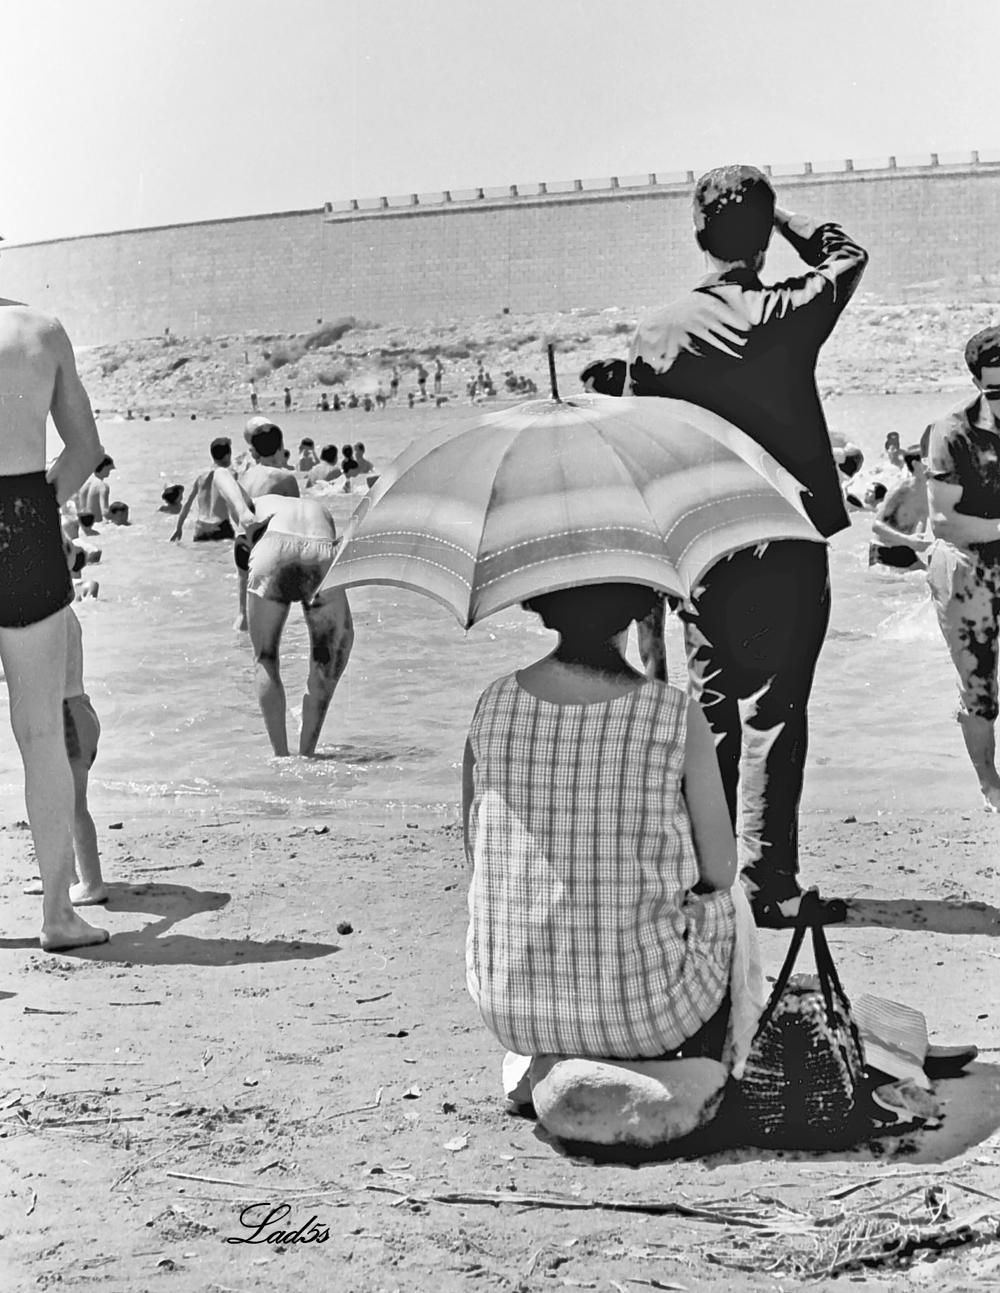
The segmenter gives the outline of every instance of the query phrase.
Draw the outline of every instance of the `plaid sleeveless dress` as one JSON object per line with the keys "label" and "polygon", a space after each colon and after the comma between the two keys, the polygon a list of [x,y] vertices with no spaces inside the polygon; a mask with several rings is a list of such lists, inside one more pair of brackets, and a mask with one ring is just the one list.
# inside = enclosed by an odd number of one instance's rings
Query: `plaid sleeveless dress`
{"label": "plaid sleeveless dress", "polygon": [[699,897],[689,892],[699,879],[689,819],[681,788],[685,748],[687,697],[678,689],[652,680],[613,700],[582,705],[553,704],[533,697],[510,675],[489,685],[477,704],[469,735],[476,766],[468,836],[474,872],[469,894],[470,923],[466,942],[467,986],[487,1026],[507,1048],[524,1055],[545,1053],[610,1058],[650,1058],[675,1049],[718,1010],[728,989],[735,917],[729,891]]}

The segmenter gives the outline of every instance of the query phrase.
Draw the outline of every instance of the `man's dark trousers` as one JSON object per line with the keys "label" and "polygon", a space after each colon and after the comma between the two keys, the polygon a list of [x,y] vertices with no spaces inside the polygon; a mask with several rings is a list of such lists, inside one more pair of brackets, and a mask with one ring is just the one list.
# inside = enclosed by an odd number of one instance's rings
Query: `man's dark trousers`
{"label": "man's dark trousers", "polygon": [[779,902],[798,893],[798,812],[807,748],[807,708],[817,660],[825,636],[831,608],[827,544],[807,541],[777,541],[758,549],[743,549],[712,567],[703,579],[690,610],[682,612],[692,686],[716,737],[718,759],[734,831],[739,807],[742,872],[757,895],[755,902]]}

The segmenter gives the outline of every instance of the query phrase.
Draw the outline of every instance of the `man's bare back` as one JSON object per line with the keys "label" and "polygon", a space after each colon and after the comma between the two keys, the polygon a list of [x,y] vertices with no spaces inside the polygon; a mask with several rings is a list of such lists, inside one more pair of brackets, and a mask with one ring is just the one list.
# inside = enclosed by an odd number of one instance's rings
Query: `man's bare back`
{"label": "man's bare back", "polygon": [[294,472],[289,469],[254,462],[239,478],[239,483],[247,494],[253,499],[268,494],[285,495],[291,497],[300,497],[298,481]]}

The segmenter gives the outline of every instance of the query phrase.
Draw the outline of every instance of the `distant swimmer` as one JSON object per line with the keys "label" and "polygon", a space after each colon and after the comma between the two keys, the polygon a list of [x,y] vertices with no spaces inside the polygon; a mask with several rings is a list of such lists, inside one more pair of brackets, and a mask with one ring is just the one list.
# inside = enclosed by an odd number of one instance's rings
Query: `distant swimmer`
{"label": "distant swimmer", "polygon": [[869,565],[877,564],[900,569],[926,569],[920,554],[926,552],[934,539],[928,532],[929,514],[926,467],[917,444],[903,451],[903,460],[908,473],[908,477],[890,490],[878,510],[872,525],[872,534],[876,541],[869,549]]}
{"label": "distant swimmer", "polygon": [[[269,494],[300,497],[300,489],[295,473],[286,467],[282,430],[267,418],[257,418],[249,420],[245,434],[253,460],[238,478],[241,490],[250,499]],[[245,526],[237,530],[234,548],[234,559],[238,573],[238,613],[233,627],[242,632],[247,630],[247,577],[251,544]]]}
{"label": "distant swimmer", "polygon": [[191,486],[185,503],[179,513],[174,530],[170,536],[170,542],[181,540],[185,523],[192,508],[196,508],[193,540],[197,542],[230,540],[235,538],[235,531],[232,525],[226,503],[215,486],[216,469],[230,470],[232,463],[232,446],[229,437],[219,437],[211,441],[209,450],[214,466],[199,475]]}
{"label": "distant swimmer", "polygon": [[339,452],[337,446],[329,444],[324,446],[320,452],[320,460],[309,472],[307,476],[307,485],[311,486],[321,482],[328,482],[338,479],[342,474],[339,464]]}
{"label": "distant swimmer", "polygon": [[117,526],[131,526],[129,505],[123,501],[117,500],[109,504],[107,511],[107,517],[110,522]]}
{"label": "distant swimmer", "polygon": [[[290,605],[296,601],[302,605],[310,641],[310,663],[306,693],[303,697],[299,754],[313,756],[334,691],[347,664],[355,637],[347,597],[342,589],[319,591],[336,550],[336,524],[318,500],[265,494],[254,499],[255,516],[251,536],[254,541],[249,557],[248,600],[248,625],[258,671],[258,699],[273,752],[278,756],[287,756],[286,701],[279,665],[279,649]],[[257,537],[261,525],[267,528]]]}
{"label": "distant swimmer", "polygon": [[354,445],[354,452],[359,474],[367,474],[374,470],[372,462],[366,456],[365,443],[359,442]]}
{"label": "distant swimmer", "polygon": [[180,512],[184,496],[184,487],[180,484],[173,484],[165,487],[161,493],[162,502],[159,511],[163,513],[176,515]]}
{"label": "distant swimmer", "polygon": [[108,509],[110,494],[110,488],[107,482],[110,474],[115,467],[114,461],[109,455],[105,455],[80,489],[76,497],[77,512],[84,511],[92,513],[96,521],[102,521]]}
{"label": "distant swimmer", "polygon": [[845,478],[841,485],[844,501],[848,508],[861,511],[865,506],[861,492],[854,479],[860,471],[864,462],[864,454],[858,446],[848,443],[841,449],[833,449],[833,456],[841,476]]}
{"label": "distant swimmer", "polygon": [[299,472],[308,473],[319,461],[316,454],[314,441],[310,438],[304,438],[300,441],[299,450],[298,467]]}

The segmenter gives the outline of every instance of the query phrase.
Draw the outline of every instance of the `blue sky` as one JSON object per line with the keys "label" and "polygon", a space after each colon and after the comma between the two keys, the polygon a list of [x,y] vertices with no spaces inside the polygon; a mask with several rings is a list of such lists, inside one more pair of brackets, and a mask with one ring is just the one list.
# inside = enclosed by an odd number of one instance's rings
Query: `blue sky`
{"label": "blue sky", "polygon": [[1000,4],[985,0],[634,0],[168,0],[2,0],[6,53],[0,87],[2,185],[0,235],[15,241],[321,205],[327,200],[509,183],[704,169],[735,159],[764,163],[960,154],[1000,148],[993,54],[1000,43]]}

